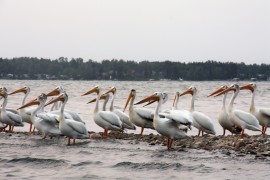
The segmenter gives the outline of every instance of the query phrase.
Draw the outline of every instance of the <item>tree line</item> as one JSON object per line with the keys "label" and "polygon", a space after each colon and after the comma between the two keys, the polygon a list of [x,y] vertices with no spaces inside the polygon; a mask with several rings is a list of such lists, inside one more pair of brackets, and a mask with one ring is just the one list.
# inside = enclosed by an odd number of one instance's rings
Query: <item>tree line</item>
{"label": "tree line", "polygon": [[49,59],[28,57],[19,57],[10,59],[4,58],[0,58],[0,78],[21,79],[63,79],[86,80],[158,80],[162,79],[177,80],[180,78],[186,80],[200,81],[207,80],[230,80],[234,78],[238,78],[242,80],[246,80],[252,78],[256,78],[260,80],[267,80],[270,75],[270,65],[266,64],[256,64],[248,65],[244,63],[224,62],[219,62],[210,60],[205,62],[192,62],[188,63],[182,62],[174,62],[170,61],[156,62],[143,61],[139,62],[113,59],[111,60],[105,60],[98,62],[91,60],[85,61],[81,58],[73,58],[69,60],[68,58],[62,57],[53,60]]}

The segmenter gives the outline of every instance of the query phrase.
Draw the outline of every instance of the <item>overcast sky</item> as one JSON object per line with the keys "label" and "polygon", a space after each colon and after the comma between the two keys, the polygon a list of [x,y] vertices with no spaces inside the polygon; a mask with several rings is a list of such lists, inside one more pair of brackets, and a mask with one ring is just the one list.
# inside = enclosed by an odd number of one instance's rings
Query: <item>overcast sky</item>
{"label": "overcast sky", "polygon": [[98,61],[115,58],[120,59],[140,61],[144,60],[157,61],[169,60],[186,62],[211,60],[253,63],[265,63],[270,64],[270,0],[264,0],[0,0],[0,57],[8,58],[24,56],[51,58],[55,59],[62,56],[70,58],[75,57],[81,57],[86,60],[91,59]]}

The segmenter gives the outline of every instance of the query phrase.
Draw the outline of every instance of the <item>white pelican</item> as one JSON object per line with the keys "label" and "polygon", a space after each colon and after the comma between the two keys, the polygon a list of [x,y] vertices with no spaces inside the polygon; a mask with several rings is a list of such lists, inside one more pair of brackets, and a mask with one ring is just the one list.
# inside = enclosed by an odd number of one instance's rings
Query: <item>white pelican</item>
{"label": "white pelican", "polygon": [[240,90],[240,89],[239,85],[235,84],[234,84],[225,90],[221,92],[216,95],[217,96],[224,94],[230,91],[234,91],[234,93],[230,101],[228,108],[229,119],[237,126],[241,128],[242,128],[241,135],[242,138],[244,135],[244,129],[247,129],[255,131],[260,131],[259,123],[256,117],[250,113],[239,110],[234,109],[233,105],[234,103],[234,101],[238,94]]}
{"label": "white pelican", "polygon": [[96,105],[94,111],[94,119],[95,123],[104,129],[104,137],[107,137],[108,135],[108,130],[112,130],[121,131],[122,127],[122,123],[119,118],[115,113],[108,111],[100,111],[99,108],[100,90],[101,91],[99,87],[97,86],[94,87],[94,88],[88,91],[82,95],[82,96],[90,94],[95,93],[97,94],[97,98]]}
{"label": "white pelican", "polygon": [[[32,107],[27,107],[29,108],[24,108],[19,110],[19,113],[22,119],[22,121],[27,123],[31,125],[30,126],[29,132],[32,132],[32,126],[31,117],[30,119],[31,113],[36,109]],[[24,87],[14,91],[8,94],[11,95],[19,93],[23,93],[25,94],[22,102],[22,105],[24,105],[26,101],[26,99],[30,92],[30,88],[28,86],[24,86]]]}
{"label": "white pelican", "polygon": [[259,108],[255,107],[255,102],[254,104],[255,98],[255,97],[257,86],[255,83],[250,83],[245,85],[241,87],[240,86],[240,90],[250,90],[252,93],[252,97],[250,107],[250,113],[252,114],[258,119],[259,123],[262,127],[262,132],[264,135],[268,127],[270,127],[270,108]]}
{"label": "white pelican", "polygon": [[134,108],[134,100],[136,96],[136,90],[133,89],[131,90],[125,105],[123,112],[124,112],[130,100],[129,109],[129,117],[132,123],[136,125],[137,126],[141,127],[141,134],[143,134],[144,128],[149,128],[154,129],[153,122],[153,118],[152,114],[154,114],[154,111],[144,108]]}
{"label": "white pelican", "polygon": [[195,87],[191,87],[184,92],[179,95],[180,96],[182,96],[186,94],[190,94],[192,95],[190,111],[192,116],[193,116],[193,126],[197,128],[199,130],[198,137],[200,134],[200,132],[202,132],[202,136],[204,132],[215,135],[216,133],[212,121],[209,117],[202,113],[194,110],[194,103],[197,92],[197,90]]}
{"label": "white pelican", "polygon": [[185,137],[187,136],[186,133],[178,128],[179,126],[179,122],[174,120],[174,119],[165,118],[160,117],[159,112],[161,108],[163,102],[163,98],[162,93],[158,92],[157,92],[152,95],[142,100],[135,104],[140,104],[146,102],[153,101],[158,101],[158,104],[155,111],[154,115],[153,124],[156,131],[162,135],[168,137],[167,146],[168,150],[171,149],[172,144],[174,139]]}
{"label": "white pelican", "polygon": [[113,112],[119,117],[123,124],[123,128],[129,129],[136,130],[136,126],[130,121],[129,116],[125,114],[125,113],[118,109],[115,109],[114,106],[114,101],[116,94],[115,96],[116,92],[116,88],[114,87],[111,88],[111,89],[104,93],[105,94],[112,93],[113,95],[111,102],[110,109],[111,112]]}
{"label": "white pelican", "polygon": [[[74,119],[74,120],[82,123],[85,124],[85,123],[78,114],[78,113],[68,110],[65,110],[64,112],[65,118],[70,119],[70,118]],[[65,90],[61,87],[60,86],[56,88],[51,91],[52,92],[47,93],[47,96],[56,96],[60,94],[61,93],[65,93]],[[59,109],[60,105],[61,104],[56,102],[55,105],[56,109]],[[50,111],[53,113],[59,114],[59,111],[57,110],[55,111]]]}
{"label": "white pelican", "polygon": [[[240,131],[238,130],[240,129],[236,129],[233,123],[229,118],[226,108],[226,101],[227,93],[224,93],[222,104],[222,107],[219,113],[218,118],[219,124],[222,126],[223,130],[223,136],[225,136],[226,129],[232,133],[236,133],[238,131],[236,130]],[[206,97],[209,97],[217,94],[228,88],[225,84],[224,86],[222,86],[218,89],[214,91]],[[241,132],[241,129],[240,130]]]}
{"label": "white pelican", "polygon": [[56,126],[58,122],[54,120],[43,119],[37,116],[37,114],[44,106],[47,99],[47,98],[46,94],[42,93],[42,94],[33,100],[32,100],[18,108],[18,109],[22,109],[30,106],[37,105],[39,106],[31,113],[31,114],[30,118],[32,123],[37,130],[42,133],[42,139],[45,139],[47,135],[52,136],[56,136],[61,135],[60,129],[56,127]]}
{"label": "white pelican", "polygon": [[22,122],[22,120],[18,112],[16,113],[11,112],[6,110],[7,100],[8,102],[7,97],[8,97],[7,90],[4,86],[3,88],[0,88],[0,97],[1,95],[4,99],[2,104],[1,115],[1,120],[3,124],[9,125],[9,132],[12,132],[14,128],[14,126],[24,126]]}
{"label": "white pelican", "polygon": [[46,106],[55,102],[60,101],[62,102],[59,119],[59,128],[62,134],[68,137],[68,145],[70,145],[70,139],[73,139],[73,144],[75,144],[75,139],[89,139],[89,135],[85,125],[83,123],[76,121],[72,119],[65,119],[64,116],[64,109],[66,104],[68,100],[68,96],[66,93],[62,93],[55,98],[49,101],[45,106]]}

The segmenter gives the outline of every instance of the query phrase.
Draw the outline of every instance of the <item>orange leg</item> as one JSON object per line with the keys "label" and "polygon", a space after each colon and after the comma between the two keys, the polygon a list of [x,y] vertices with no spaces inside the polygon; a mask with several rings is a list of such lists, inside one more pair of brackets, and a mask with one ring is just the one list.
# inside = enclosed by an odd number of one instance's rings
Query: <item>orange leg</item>
{"label": "orange leg", "polygon": [[143,134],[144,128],[145,127],[141,127],[141,136]]}
{"label": "orange leg", "polygon": [[264,130],[264,134],[266,134],[267,126],[265,126]]}
{"label": "orange leg", "polygon": [[8,132],[11,132],[11,125],[9,125],[9,129]]}
{"label": "orange leg", "polygon": [[173,139],[170,139],[170,150],[171,148],[173,143]]}
{"label": "orange leg", "polygon": [[245,137],[244,136],[244,129],[242,129],[241,134],[241,138]]}
{"label": "orange leg", "polygon": [[204,135],[204,131],[202,131],[202,137]]}
{"label": "orange leg", "polygon": [[68,138],[68,145],[70,145],[70,138]]}
{"label": "orange leg", "polygon": [[33,132],[32,131],[32,123],[30,123],[30,126],[29,133]]}
{"label": "orange leg", "polygon": [[201,130],[199,130],[198,135],[199,136],[200,136]]}
{"label": "orange leg", "polygon": [[12,126],[12,133],[14,129],[14,126]]}
{"label": "orange leg", "polygon": [[75,139],[73,139],[73,144],[75,144]]}
{"label": "orange leg", "polygon": [[167,143],[167,148],[169,151],[170,147],[170,138],[168,136]]}

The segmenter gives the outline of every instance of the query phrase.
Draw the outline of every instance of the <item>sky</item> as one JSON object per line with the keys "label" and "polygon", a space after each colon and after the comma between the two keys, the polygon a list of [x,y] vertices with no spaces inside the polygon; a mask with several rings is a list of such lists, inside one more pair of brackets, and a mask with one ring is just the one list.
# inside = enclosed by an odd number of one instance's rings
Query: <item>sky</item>
{"label": "sky", "polygon": [[104,59],[119,59],[139,61],[145,60],[154,61],[162,61],[166,60],[188,62],[213,60],[225,62],[244,62],[248,64],[263,63],[270,64],[270,0],[265,0],[0,0],[0,57],[5,58],[19,57],[23,56],[55,59],[61,57],[75,58],[80,57],[86,60],[91,59],[95,61],[100,61]]}

